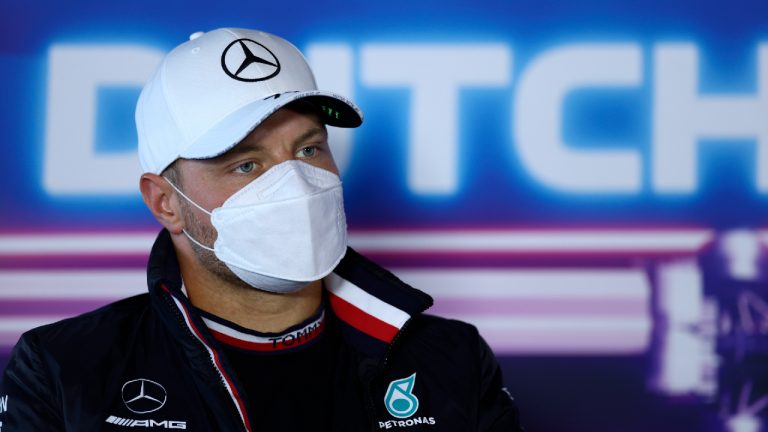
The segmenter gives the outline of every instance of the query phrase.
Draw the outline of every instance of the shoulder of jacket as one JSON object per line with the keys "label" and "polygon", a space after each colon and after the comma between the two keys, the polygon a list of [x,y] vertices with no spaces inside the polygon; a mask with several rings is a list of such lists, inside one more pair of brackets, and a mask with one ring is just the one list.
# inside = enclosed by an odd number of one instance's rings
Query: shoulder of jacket
{"label": "shoulder of jacket", "polygon": [[427,314],[419,314],[410,321],[397,342],[398,350],[408,351],[421,356],[441,356],[447,353],[457,357],[464,357],[467,361],[471,358],[478,358],[483,345],[481,336],[474,325],[458,320],[445,318]]}
{"label": "shoulder of jacket", "polygon": [[98,347],[119,341],[135,329],[141,319],[146,316],[146,312],[150,307],[148,294],[142,294],[123,299],[86,313],[32,329],[24,333],[20,340],[20,344],[35,344],[43,351],[53,354],[70,354],[81,348],[91,353],[97,351]]}
{"label": "shoulder of jacket", "polygon": [[409,326],[408,330],[424,334],[430,336],[437,336],[452,339],[466,340],[467,338],[471,339],[475,339],[479,336],[477,328],[473,325],[463,321],[426,314],[420,314],[415,316]]}

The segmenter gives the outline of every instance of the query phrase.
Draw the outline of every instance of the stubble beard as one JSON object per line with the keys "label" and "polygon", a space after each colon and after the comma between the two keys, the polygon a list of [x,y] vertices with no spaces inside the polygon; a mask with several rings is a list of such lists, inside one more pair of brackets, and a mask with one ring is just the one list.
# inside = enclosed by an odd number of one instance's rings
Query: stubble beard
{"label": "stubble beard", "polygon": [[[224,282],[237,287],[252,289],[252,287],[236,276],[226,265],[226,264],[217,258],[214,252],[203,248],[194,242],[190,241],[195,257],[205,270]],[[198,219],[190,205],[185,200],[180,200],[184,219],[185,229],[189,235],[202,244],[212,248],[217,236],[214,228]]]}

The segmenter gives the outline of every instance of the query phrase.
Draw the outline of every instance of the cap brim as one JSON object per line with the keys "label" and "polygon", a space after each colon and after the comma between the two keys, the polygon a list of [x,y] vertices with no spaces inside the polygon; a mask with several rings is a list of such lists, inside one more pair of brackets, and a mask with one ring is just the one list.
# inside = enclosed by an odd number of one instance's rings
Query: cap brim
{"label": "cap brim", "polygon": [[226,152],[235,146],[268,117],[289,103],[299,100],[305,100],[318,107],[318,116],[326,125],[349,128],[359,127],[363,120],[363,115],[360,109],[352,102],[342,96],[329,92],[318,90],[284,93],[272,96],[262,100],[252,102],[235,111],[219,122],[184,150],[179,156],[188,159],[206,159],[218,156]]}

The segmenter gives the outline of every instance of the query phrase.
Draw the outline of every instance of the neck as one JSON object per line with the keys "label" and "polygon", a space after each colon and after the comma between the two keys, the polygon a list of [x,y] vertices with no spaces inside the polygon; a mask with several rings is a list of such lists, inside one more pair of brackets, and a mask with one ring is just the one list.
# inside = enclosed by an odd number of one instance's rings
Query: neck
{"label": "neck", "polygon": [[191,303],[198,308],[248,329],[265,333],[280,332],[307,319],[316,312],[322,301],[322,280],[313,281],[295,293],[278,294],[256,289],[246,285],[244,282],[239,284],[224,280],[205,270],[193,256],[177,252],[183,281]]}
{"label": "neck", "polygon": [[191,303],[198,308],[248,329],[264,333],[277,333],[304,321],[316,312],[321,303],[322,293],[322,281],[315,281],[295,293],[285,294],[277,294],[263,291],[252,288],[236,287],[225,287],[224,284],[202,286],[194,284],[187,285],[185,280],[185,284]]}

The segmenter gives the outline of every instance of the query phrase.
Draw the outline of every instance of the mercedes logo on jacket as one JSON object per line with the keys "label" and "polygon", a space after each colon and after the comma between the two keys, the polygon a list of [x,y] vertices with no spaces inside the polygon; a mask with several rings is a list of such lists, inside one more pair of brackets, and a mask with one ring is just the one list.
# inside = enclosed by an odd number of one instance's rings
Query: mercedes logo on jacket
{"label": "mercedes logo on jacket", "polygon": [[131,411],[138,414],[150,413],[158,410],[165,404],[167,396],[166,391],[163,386],[151,380],[141,378],[124,383],[122,390],[122,398],[127,408]]}

